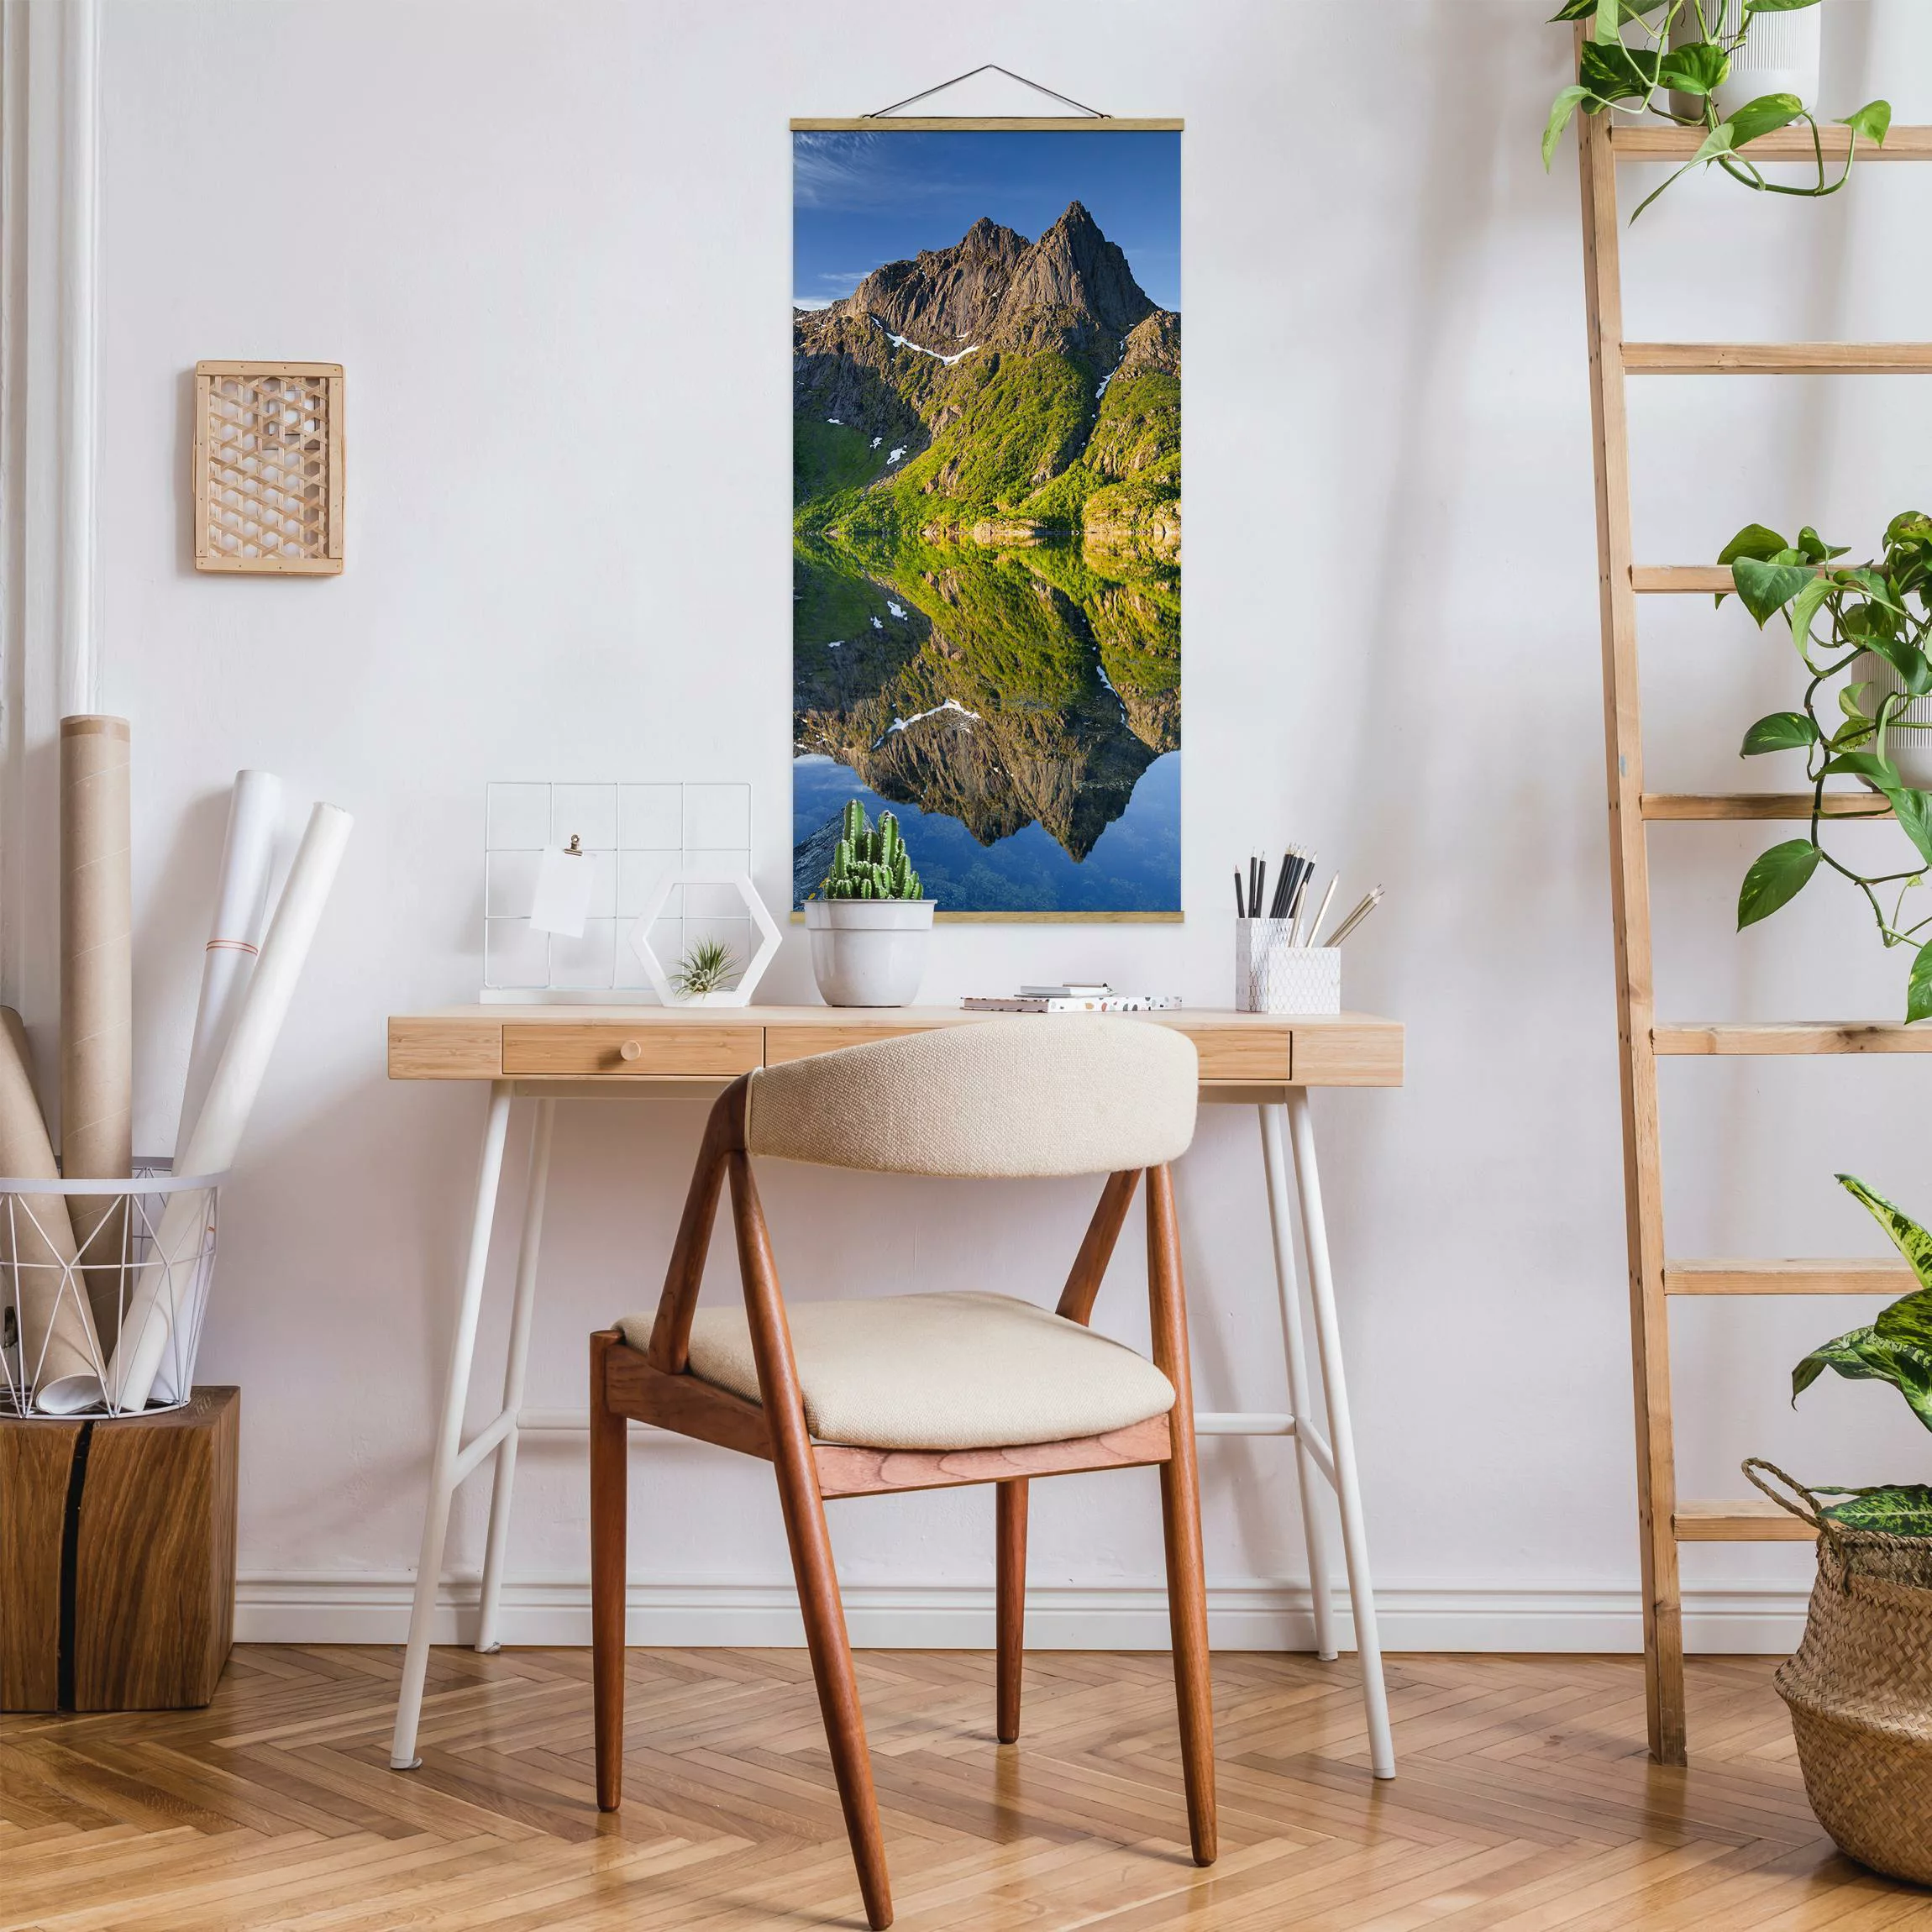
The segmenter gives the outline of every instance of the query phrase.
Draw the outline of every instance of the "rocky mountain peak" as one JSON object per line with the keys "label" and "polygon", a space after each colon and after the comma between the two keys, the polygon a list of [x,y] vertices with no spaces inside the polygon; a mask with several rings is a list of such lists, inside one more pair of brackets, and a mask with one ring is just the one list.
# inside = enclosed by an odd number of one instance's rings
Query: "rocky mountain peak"
{"label": "rocky mountain peak", "polygon": [[1002,307],[1002,322],[1018,327],[1027,310],[1073,311],[1077,319],[1121,337],[1155,308],[1135,280],[1122,249],[1106,238],[1085,206],[1075,199],[1027,253],[1016,269]]}
{"label": "rocky mountain peak", "polygon": [[883,265],[864,279],[839,309],[856,320],[869,318],[920,348],[949,357],[967,346],[1040,345],[1045,335],[1079,339],[1105,334],[1122,338],[1155,307],[1136,282],[1123,252],[1105,237],[1089,212],[1075,199],[1037,243],[982,215],[954,245]]}

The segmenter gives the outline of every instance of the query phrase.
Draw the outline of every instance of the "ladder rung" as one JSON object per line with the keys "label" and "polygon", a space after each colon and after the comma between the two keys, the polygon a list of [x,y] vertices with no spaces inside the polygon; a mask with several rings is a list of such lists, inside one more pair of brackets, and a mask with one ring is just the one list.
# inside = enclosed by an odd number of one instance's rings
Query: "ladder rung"
{"label": "ladder rung", "polygon": [[[1705,130],[1655,125],[1614,125],[1609,131],[1610,147],[1616,159],[1624,161],[1688,161],[1695,157]],[[1900,126],[1891,129],[1882,147],[1862,141],[1857,150],[1858,162],[1932,160],[1932,126]],[[1752,162],[1816,161],[1811,129],[1801,126],[1775,130],[1747,144],[1738,152]],[[1819,134],[1826,160],[1843,160],[1851,139],[1851,129],[1840,125],[1821,126]]]}
{"label": "ladder rung", "polygon": [[[1809,820],[1814,806],[1812,793],[1792,794],[1755,793],[1714,795],[1643,794],[1641,798],[1641,814],[1646,821],[1708,822],[1756,820]],[[1891,816],[1892,807],[1882,796],[1862,791],[1828,792],[1823,795],[1821,816],[1835,819],[1883,819]]]}
{"label": "ladder rung", "polygon": [[1653,1052],[1660,1056],[1778,1056],[1932,1053],[1932,1023],[1819,1021],[1767,1022],[1732,1021],[1657,1023],[1652,1029]]}
{"label": "ladder rung", "polygon": [[1646,566],[1631,565],[1630,573],[1633,590],[1641,594],[1715,594],[1734,591],[1732,570],[1727,565],[1684,565]]}
{"label": "ladder rung", "polygon": [[1830,341],[1709,344],[1646,342],[1625,342],[1622,346],[1623,365],[1628,373],[1725,374],[1904,374],[1932,372],[1932,343],[1857,343]]}
{"label": "ladder rung", "polygon": [[1693,1259],[1665,1263],[1664,1289],[1667,1295],[1774,1295],[1903,1294],[1919,1286],[1912,1269],[1898,1262],[1879,1257],[1845,1258]]}
{"label": "ladder rung", "polygon": [[1672,1521],[1678,1541],[1814,1541],[1816,1533],[1805,1523],[1766,1499],[1714,1501],[1679,1501]]}

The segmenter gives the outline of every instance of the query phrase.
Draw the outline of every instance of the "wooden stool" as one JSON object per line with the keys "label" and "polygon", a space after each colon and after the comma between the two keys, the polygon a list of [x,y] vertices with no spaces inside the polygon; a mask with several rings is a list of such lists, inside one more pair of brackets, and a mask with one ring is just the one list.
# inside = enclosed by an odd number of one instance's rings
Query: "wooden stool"
{"label": "wooden stool", "polygon": [[180,1410],[121,1418],[0,1419],[0,1712],[102,1711],[201,1707],[211,1700],[233,1642],[239,1452],[239,1389],[203,1388]]}

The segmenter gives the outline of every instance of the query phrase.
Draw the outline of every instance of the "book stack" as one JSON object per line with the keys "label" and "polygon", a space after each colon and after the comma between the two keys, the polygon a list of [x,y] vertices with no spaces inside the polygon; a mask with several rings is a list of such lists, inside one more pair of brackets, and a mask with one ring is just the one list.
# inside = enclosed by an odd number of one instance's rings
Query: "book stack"
{"label": "book stack", "polygon": [[999,1013],[1114,1012],[1163,1011],[1179,1008],[1183,1001],[1176,995],[1117,993],[1106,983],[1070,983],[1050,985],[1023,985],[1012,995],[962,998],[963,1011]]}

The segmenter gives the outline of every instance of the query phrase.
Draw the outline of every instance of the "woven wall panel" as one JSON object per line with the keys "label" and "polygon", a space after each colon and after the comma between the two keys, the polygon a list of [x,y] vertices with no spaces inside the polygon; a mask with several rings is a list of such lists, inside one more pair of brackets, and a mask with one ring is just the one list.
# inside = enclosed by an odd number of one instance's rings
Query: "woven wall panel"
{"label": "woven wall panel", "polygon": [[340,365],[206,361],[197,364],[194,470],[196,568],[202,570],[295,575],[337,574],[343,570],[343,373]]}

